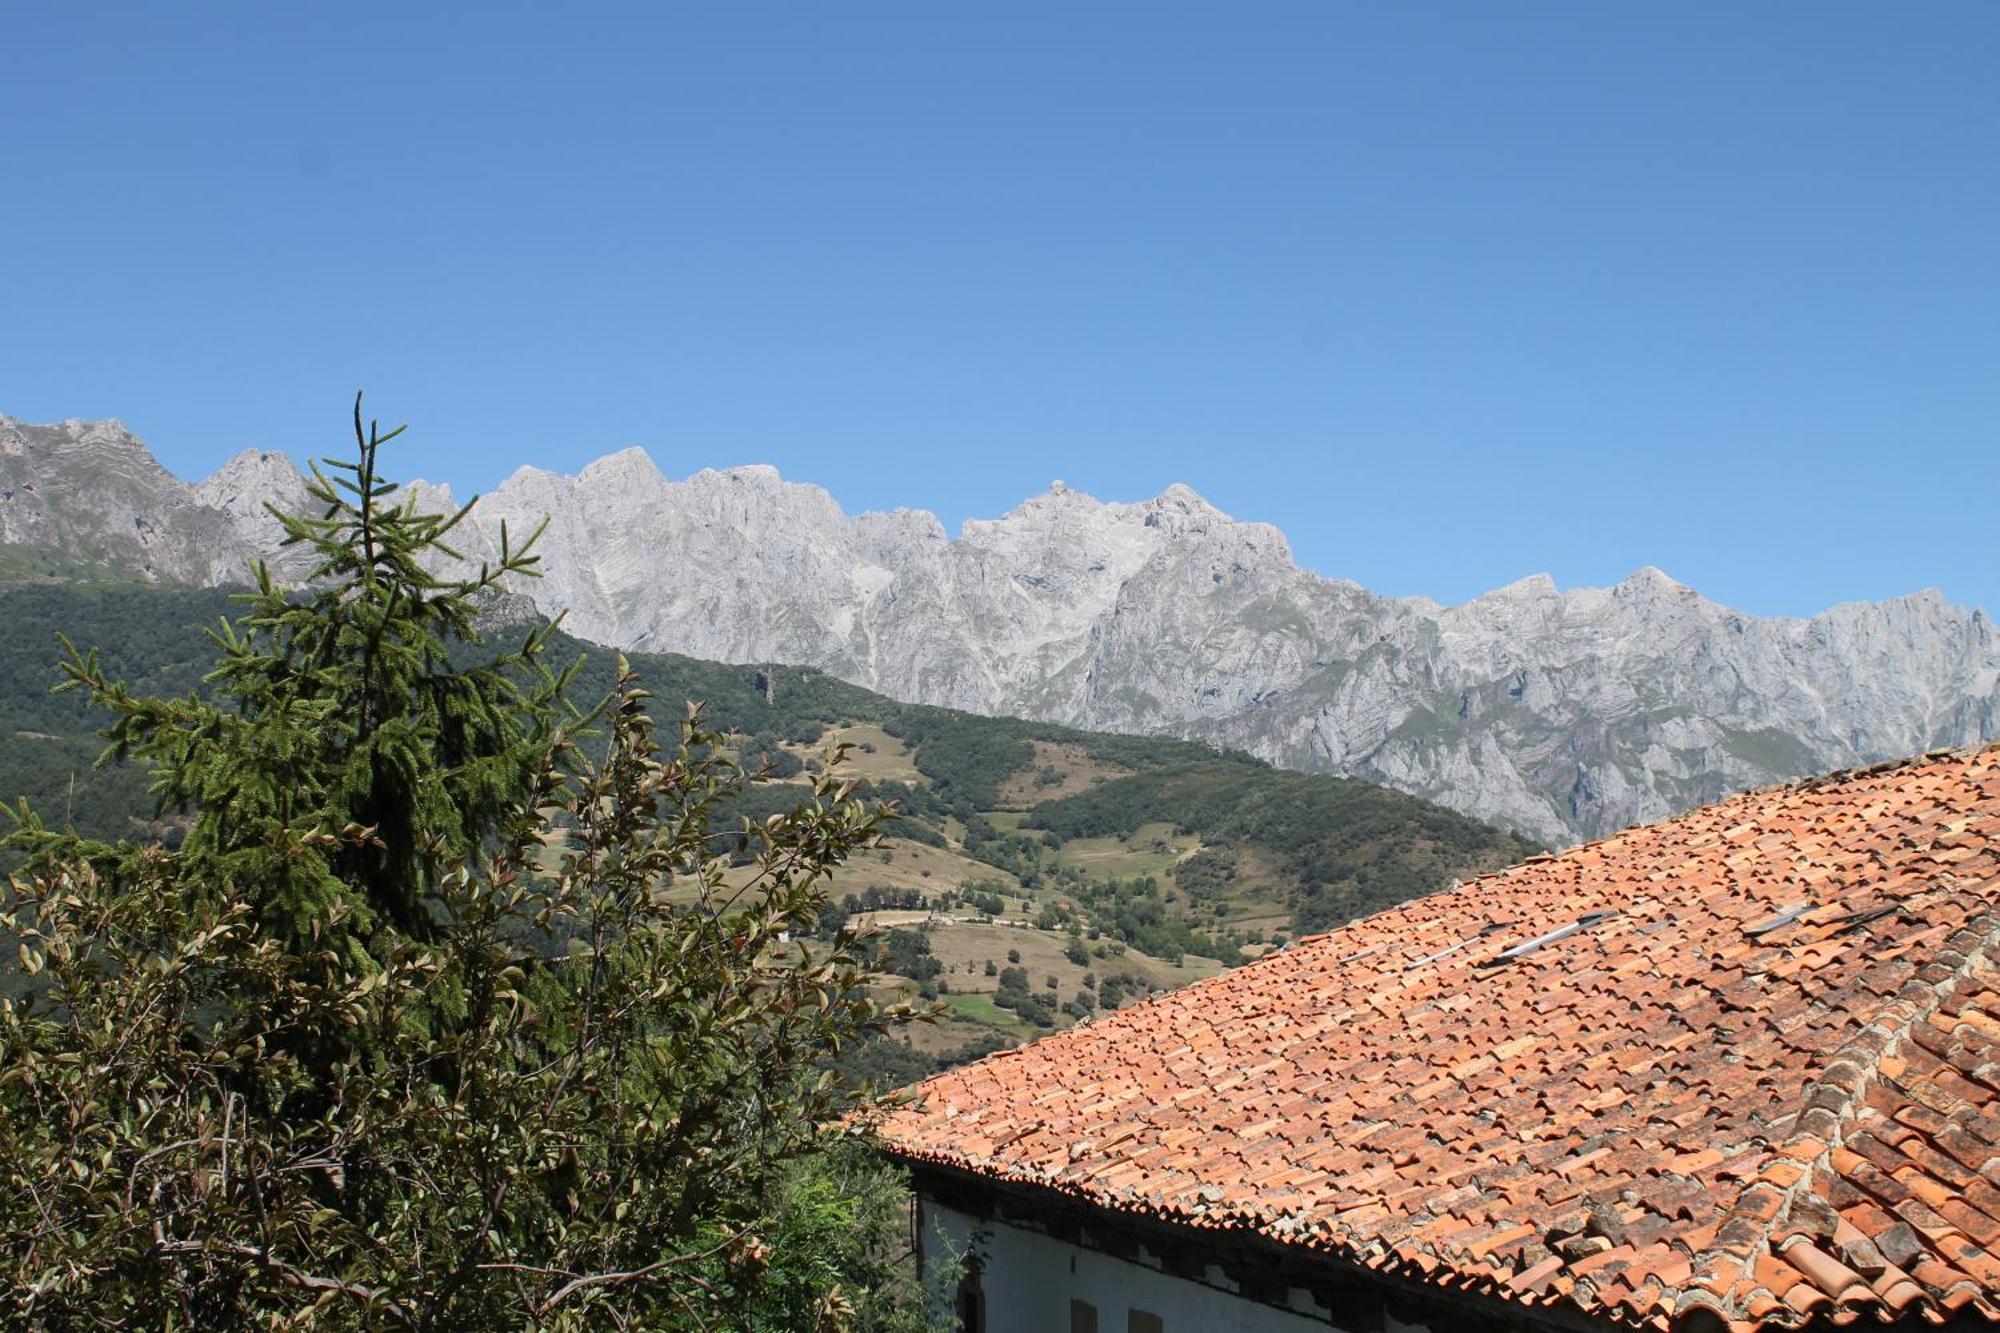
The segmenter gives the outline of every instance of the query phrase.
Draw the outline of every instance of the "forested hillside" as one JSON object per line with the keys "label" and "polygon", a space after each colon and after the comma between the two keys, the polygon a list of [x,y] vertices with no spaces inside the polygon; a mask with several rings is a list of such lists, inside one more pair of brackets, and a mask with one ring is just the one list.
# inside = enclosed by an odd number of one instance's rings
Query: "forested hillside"
{"label": "forested hillside", "polygon": [[[795,803],[829,743],[848,745],[847,769],[869,795],[897,802],[892,846],[855,859],[838,874],[835,919],[863,913],[882,931],[884,983],[946,1000],[954,1021],[920,1034],[910,1073],[931,1057],[1022,1037],[1249,958],[1295,937],[1511,861],[1534,849],[1519,839],[1423,801],[1363,782],[1275,770],[1249,756],[1176,741],[1081,732],[1057,726],[902,704],[808,668],[723,665],[673,655],[627,654],[667,718],[695,699],[747,768],[764,768],[779,781],[748,788],[727,813],[761,818]],[[186,812],[154,812],[147,773],[127,763],[96,769],[98,720],[75,695],[54,695],[59,631],[146,693],[198,692],[213,653],[205,633],[233,608],[226,591],[40,580],[0,588],[0,796],[26,797],[45,820],[90,834],[173,840]],[[554,657],[585,659],[571,694],[584,707],[611,690],[615,653],[558,636]]]}

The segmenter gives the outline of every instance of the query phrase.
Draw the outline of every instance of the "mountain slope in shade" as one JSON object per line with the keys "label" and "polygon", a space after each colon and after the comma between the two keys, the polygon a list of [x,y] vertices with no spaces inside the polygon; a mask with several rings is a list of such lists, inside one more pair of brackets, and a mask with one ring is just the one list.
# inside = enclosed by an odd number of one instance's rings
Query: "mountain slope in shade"
{"label": "mountain slope in shade", "polygon": [[[544,578],[524,589],[542,612],[568,611],[570,631],[600,642],[735,662],[782,661],[814,666],[899,699],[1106,730],[1179,735],[1237,746],[1288,767],[1366,777],[1557,844],[1668,815],[1746,786],[2000,736],[2000,636],[1984,612],[1954,607],[1935,592],[1836,607],[1812,619],[1761,619],[1730,611],[1649,568],[1613,588],[1561,590],[1538,576],[1449,609],[1423,599],[1391,599],[1298,568],[1276,528],[1233,520],[1182,485],[1141,503],[1103,503],[1059,484],[998,519],[969,521],[955,540],[926,512],[847,516],[823,489],[786,482],[768,466],[702,472],[676,483],[635,448],[601,459],[573,478],[526,467],[478,503],[467,554],[486,554],[503,519],[518,533],[548,515]],[[240,456],[199,488],[178,484],[116,423],[32,427],[0,418],[0,539],[121,565],[163,582],[230,580],[261,539],[261,496],[295,496],[296,473],[277,455]],[[81,497],[72,519],[53,520],[48,495]],[[40,501],[16,508],[29,481]]]}

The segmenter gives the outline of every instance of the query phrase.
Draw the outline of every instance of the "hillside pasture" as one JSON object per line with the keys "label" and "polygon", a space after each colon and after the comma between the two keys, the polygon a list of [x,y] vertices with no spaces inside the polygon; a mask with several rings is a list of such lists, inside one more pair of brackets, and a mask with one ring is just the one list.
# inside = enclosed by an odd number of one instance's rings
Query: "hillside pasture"
{"label": "hillside pasture", "polygon": [[783,746],[806,764],[814,764],[823,757],[829,745],[844,743],[851,747],[835,771],[836,775],[874,783],[897,783],[919,787],[928,786],[931,780],[916,767],[914,755],[905,742],[870,722],[831,727],[813,743],[793,743]]}
{"label": "hillside pasture", "polygon": [[[1101,982],[1112,976],[1136,978],[1155,991],[1171,989],[1222,971],[1219,962],[1190,955],[1179,968],[1128,947],[1104,940],[1084,942],[1091,955],[1086,965],[1076,964],[1065,955],[1070,942],[1066,933],[994,922],[956,921],[928,926],[931,953],[944,967],[937,980],[945,987],[939,998],[948,1015],[942,1023],[917,1025],[907,1031],[909,1046],[935,1056],[958,1050],[984,1033],[997,1033],[1019,1042],[1047,1032],[992,1002],[998,987],[997,970],[1018,965],[1029,975],[1031,992],[1047,996],[1057,1004],[1074,1001],[1089,991],[1094,1002],[1097,991],[1083,984],[1087,973]],[[915,984],[905,982],[904,996],[915,997]],[[1073,1025],[1073,1018],[1059,1017],[1057,1028]],[[986,975],[987,962],[993,962],[997,975]],[[1010,951],[1019,954],[1019,964],[1010,961]],[[1047,988],[1048,977],[1056,978],[1055,989]]]}
{"label": "hillside pasture", "polygon": [[[1020,894],[1019,880],[1007,871],[973,860],[956,849],[936,847],[908,840],[891,840],[885,847],[859,852],[832,874],[829,881],[830,896],[837,902],[846,894],[859,894],[871,887],[893,890],[910,889],[931,897],[955,890],[965,883],[981,881],[1002,886],[1003,893]],[[754,873],[748,866],[725,871],[725,881],[735,887]]]}
{"label": "hillside pasture", "polygon": [[1126,878],[1138,876],[1163,876],[1181,861],[1204,848],[1199,838],[1177,833],[1173,823],[1153,822],[1140,825],[1127,834],[1066,840],[1058,853],[1058,860],[1092,878]]}
{"label": "hillside pasture", "polygon": [[1042,802],[1078,794],[1107,781],[1129,775],[1133,770],[1095,757],[1090,746],[1080,743],[1033,740],[1031,760],[997,788],[998,803],[1002,809],[1027,809]]}
{"label": "hillside pasture", "polygon": [[1075,999],[1087,972],[1102,977],[1116,972],[1138,976],[1155,988],[1171,988],[1221,971],[1217,961],[1189,955],[1179,968],[1128,947],[1103,940],[1083,942],[1092,955],[1087,964],[1077,965],[1065,955],[1070,942],[1067,933],[993,922],[959,921],[930,928],[931,953],[946,967],[941,977],[955,991],[990,994],[998,988],[997,978],[985,975],[984,966],[989,960],[999,968],[1010,966],[1009,951],[1017,951],[1037,990],[1043,990],[1046,976],[1057,976],[1059,1000]]}

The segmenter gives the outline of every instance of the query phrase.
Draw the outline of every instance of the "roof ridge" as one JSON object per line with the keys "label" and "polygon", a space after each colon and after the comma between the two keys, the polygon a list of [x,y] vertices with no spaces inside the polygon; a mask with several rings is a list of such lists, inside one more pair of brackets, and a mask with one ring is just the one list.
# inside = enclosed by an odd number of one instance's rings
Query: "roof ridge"
{"label": "roof ridge", "polygon": [[[1819,1076],[1801,1089],[1802,1105],[1784,1142],[1772,1145],[1777,1159],[1744,1188],[1709,1246],[1693,1255],[1693,1275],[1678,1294],[1675,1327],[1704,1310],[1733,1325],[1748,1316],[1747,1306],[1764,1287],[1756,1283],[1756,1257],[1798,1239],[1831,1241],[1831,1227],[1818,1218],[1793,1220],[1794,1206],[1810,1192],[1815,1178],[1831,1171],[1833,1154],[1841,1147],[1867,1092],[1881,1073],[1881,1063],[1908,1042],[1917,1024],[1935,1014],[1963,983],[2000,953],[2000,908],[1989,907],[1945,940],[1930,964],[1949,969],[1944,976],[1925,979],[1923,969],[1913,976],[1853,1038],[1832,1052]],[[1975,890],[2000,888],[2000,876],[1973,886]],[[1974,754],[2000,746],[1975,747]]]}
{"label": "roof ridge", "polygon": [[[1724,807],[1785,792],[1813,792],[1921,766],[1951,762],[1968,763],[1988,753],[2000,751],[2000,738],[1958,747],[1947,747],[1849,768],[1744,789],[1656,821],[1631,825],[1596,838],[1550,851],[1532,854],[1505,866],[1455,880],[1440,890],[1382,908],[1382,912],[1395,911],[1411,903],[1486,881],[1507,877],[1527,865],[1563,859],[1584,851],[1614,844],[1631,835],[1654,834],[1662,828],[1681,824]],[[1325,931],[1299,938],[1300,944],[1336,933],[1350,921]]]}
{"label": "roof ridge", "polygon": [[1908,768],[1951,761],[1968,762],[1992,751],[2000,750],[2000,738],[1961,746],[1949,746],[1845,769],[1836,770],[1746,791],[1739,794],[1748,795],[1779,790],[1813,791],[1850,781],[1887,774]]}
{"label": "roof ridge", "polygon": [[1525,856],[1505,866],[1453,879],[1436,889],[1297,938],[1289,948],[1322,942],[1361,922],[1405,910],[1410,906],[1473,886],[1510,877],[1528,866],[1563,860],[1589,850],[1611,846],[1630,836],[1655,835],[1663,827],[1678,826],[1726,807],[1786,792],[1814,792],[1911,768],[1950,762],[1969,763],[1989,753],[2000,753],[2000,738],[1959,747],[1947,747],[1841,770],[1744,789],[1651,823],[1631,825],[1591,840]]}

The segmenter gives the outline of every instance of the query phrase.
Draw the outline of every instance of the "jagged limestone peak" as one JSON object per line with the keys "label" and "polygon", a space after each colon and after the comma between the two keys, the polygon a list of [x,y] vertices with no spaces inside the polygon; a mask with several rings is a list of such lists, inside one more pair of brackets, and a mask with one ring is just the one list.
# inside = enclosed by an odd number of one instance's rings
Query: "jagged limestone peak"
{"label": "jagged limestone peak", "polygon": [[[1760,618],[1729,610],[1650,566],[1609,587],[1559,589],[1547,574],[1529,576],[1450,608],[1422,598],[1391,599],[1296,567],[1281,531],[1231,517],[1179,482],[1150,499],[1106,502],[1059,482],[997,518],[969,518],[954,539],[934,515],[914,508],[849,517],[823,488],[788,481],[767,465],[701,471],[675,482],[637,447],[601,458],[572,477],[524,466],[477,503],[461,542],[469,559],[489,555],[503,520],[517,536],[547,517],[542,577],[521,590],[586,638],[718,660],[810,664],[903,699],[1115,730],[1177,734],[1246,748],[1285,766],[1364,776],[1559,844],[1661,816],[1747,785],[2000,735],[2000,636],[1985,613],[1954,606],[1933,589],[1878,603],[1845,603],[1808,619]],[[87,553],[154,578],[209,582],[239,578],[249,552],[270,549],[264,499],[287,503],[299,478],[282,455],[252,450],[194,488],[177,482],[116,422],[33,426],[0,417],[0,539]]]}

